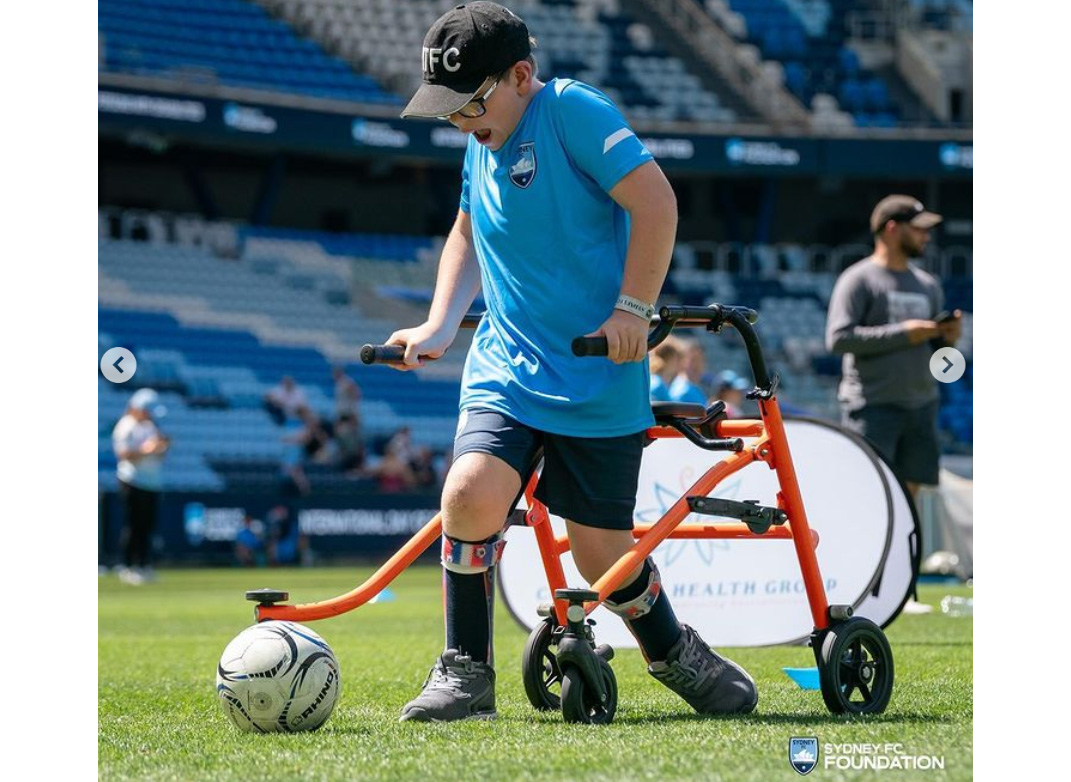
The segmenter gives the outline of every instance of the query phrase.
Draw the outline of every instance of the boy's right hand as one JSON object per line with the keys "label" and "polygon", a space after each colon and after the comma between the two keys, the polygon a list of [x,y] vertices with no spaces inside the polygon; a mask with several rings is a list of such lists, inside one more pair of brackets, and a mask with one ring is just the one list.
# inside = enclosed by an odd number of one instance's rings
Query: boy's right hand
{"label": "boy's right hand", "polygon": [[407,371],[421,367],[426,363],[424,359],[436,359],[441,357],[451,345],[455,334],[448,334],[444,330],[426,322],[421,325],[413,328],[400,330],[393,333],[385,344],[405,346],[404,364],[391,364],[392,368],[402,371]]}

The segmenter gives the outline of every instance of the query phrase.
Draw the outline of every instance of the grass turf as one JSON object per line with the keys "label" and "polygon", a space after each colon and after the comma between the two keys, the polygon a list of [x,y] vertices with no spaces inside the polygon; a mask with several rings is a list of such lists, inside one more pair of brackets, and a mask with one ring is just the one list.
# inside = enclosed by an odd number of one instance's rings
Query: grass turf
{"label": "grass turf", "polygon": [[[340,661],[344,690],[327,725],[314,733],[257,735],[238,733],[215,701],[214,671],[226,642],[252,622],[252,605],[242,600],[244,590],[266,586],[290,590],[292,602],[311,602],[346,592],[372,572],[366,569],[163,571],[160,581],[133,589],[109,575],[99,581],[99,701],[98,778],[103,782],[128,779],[147,780],[265,782],[276,780],[679,780],[769,780],[798,778],[786,759],[789,737],[816,736],[824,753],[826,743],[901,744],[903,753],[944,757],[944,770],[881,771],[884,779],[967,780],[972,779],[972,619],[933,614],[901,616],[887,631],[895,655],[896,681],[892,702],[884,715],[853,717],[829,715],[818,691],[801,691],[782,673],[781,666],[813,667],[812,651],[802,646],[727,650],[756,680],[761,696],[755,714],[736,718],[700,718],[681,700],[646,674],[639,651],[619,650],[613,663],[619,686],[618,713],[612,726],[564,725],[560,713],[538,713],[526,702],[519,663],[526,635],[498,603],[496,639],[498,721],[488,723],[428,724],[398,723],[399,708],[418,692],[442,642],[440,577],[436,566],[410,567],[392,586],[396,601],[367,605],[345,616],[311,625],[330,642]],[[875,771],[823,768],[821,756],[811,779],[838,780],[871,778]],[[963,586],[923,585],[919,600],[936,606],[943,594],[970,594]]]}

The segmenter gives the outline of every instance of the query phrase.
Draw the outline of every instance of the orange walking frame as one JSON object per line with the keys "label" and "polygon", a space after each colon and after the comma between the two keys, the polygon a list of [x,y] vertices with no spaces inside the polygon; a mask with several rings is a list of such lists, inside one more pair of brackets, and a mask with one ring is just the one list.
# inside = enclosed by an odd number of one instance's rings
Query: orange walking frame
{"label": "orange walking frame", "polygon": [[[876,712],[884,709],[892,689],[892,656],[881,629],[868,620],[852,616],[851,606],[829,606],[817,558],[818,534],[810,528],[776,395],[777,377],[769,377],[753,324],[758,315],[751,309],[714,304],[707,307],[663,306],[648,341],[649,348],[661,342],[675,326],[700,326],[719,333],[724,325],[735,328],[743,336],[757,385],[749,396],[758,402],[759,419],[725,419],[720,402],[706,409],[699,405],[676,403],[652,403],[657,424],[646,431],[649,440],[684,437],[707,449],[731,451],[725,459],[712,465],[656,522],[634,525],[635,545],[584,593],[573,591],[572,600],[583,594],[584,617],[601,605],[666,538],[703,539],[792,539],[815,629],[811,637],[827,706],[834,712]],[[247,593],[247,598],[258,601],[255,620],[314,621],[344,614],[369,602],[436,541],[442,533],[441,514],[437,514],[366,581],[350,592],[324,601],[294,605],[278,603],[289,598],[286,593],[263,590]],[[695,500],[708,497],[726,478],[757,462],[776,472],[778,487],[775,522],[754,526],[743,521],[684,523],[696,511]],[[522,523],[534,531],[554,603],[545,615],[559,627],[576,626],[578,615],[568,613],[570,602],[561,556],[570,550],[568,536],[554,534],[547,509],[534,495],[539,473],[532,473],[523,490],[527,506]],[[400,346],[364,346],[361,359],[369,363],[401,360]],[[606,355],[605,337],[578,337],[572,345],[576,355]],[[473,326],[480,317],[469,315],[463,325]],[[854,692],[861,693],[862,701],[851,699]]]}
{"label": "orange walking frame", "polygon": [[[819,535],[809,529],[776,398],[759,404],[762,420],[723,420],[716,423],[718,437],[756,437],[755,443],[708,469],[680,499],[657,522],[635,525],[636,544],[590,588],[599,593],[599,600],[584,604],[588,614],[622,585],[623,579],[667,538],[742,539],[793,539],[816,629],[824,629],[828,623],[826,597],[815,551]],[[744,523],[681,524],[692,512],[686,497],[707,496],[724,480],[757,460],[776,470],[781,487],[777,503],[788,515],[787,527],[772,527],[763,534],[754,534]],[[262,604],[255,609],[256,621],[283,620],[302,622],[330,618],[353,610],[370,601],[441,537],[441,514],[437,514],[373,575],[351,592],[324,601],[298,605]],[[571,549],[567,535],[555,536],[546,507],[533,496],[539,474],[532,474],[524,491],[528,509],[524,519],[536,536],[552,594],[567,587],[560,557]],[[651,439],[683,437],[677,430],[662,425],[646,430]],[[554,602],[559,623],[565,624],[567,601],[559,599]]]}

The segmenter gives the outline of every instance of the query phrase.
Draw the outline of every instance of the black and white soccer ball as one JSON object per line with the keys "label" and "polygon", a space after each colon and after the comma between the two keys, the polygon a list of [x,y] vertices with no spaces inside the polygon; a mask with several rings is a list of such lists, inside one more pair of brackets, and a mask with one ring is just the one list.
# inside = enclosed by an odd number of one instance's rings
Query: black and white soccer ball
{"label": "black and white soccer ball", "polygon": [[319,728],[331,714],[340,693],[340,674],[338,661],[328,644],[315,632],[300,624],[282,621],[266,621],[247,628],[230,642],[221,656],[216,679],[217,695],[224,712],[241,731],[258,733],[307,731]]}

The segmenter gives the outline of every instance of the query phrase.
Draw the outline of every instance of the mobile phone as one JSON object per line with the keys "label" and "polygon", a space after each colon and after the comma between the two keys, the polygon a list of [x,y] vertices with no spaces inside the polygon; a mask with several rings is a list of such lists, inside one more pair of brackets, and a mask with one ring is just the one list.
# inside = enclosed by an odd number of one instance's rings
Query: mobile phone
{"label": "mobile phone", "polygon": [[943,310],[934,317],[934,321],[940,324],[956,321],[956,317],[953,313],[946,310]]}

